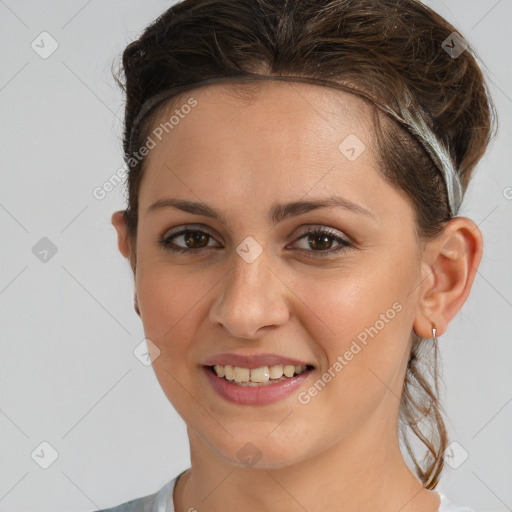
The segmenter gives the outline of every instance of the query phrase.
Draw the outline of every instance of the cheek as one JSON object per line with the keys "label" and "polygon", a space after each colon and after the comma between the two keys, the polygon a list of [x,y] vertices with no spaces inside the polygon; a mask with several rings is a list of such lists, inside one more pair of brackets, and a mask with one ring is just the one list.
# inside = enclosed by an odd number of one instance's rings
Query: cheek
{"label": "cheek", "polygon": [[322,363],[317,379],[299,396],[301,405],[295,416],[297,428],[306,431],[312,428],[322,432],[325,444],[359,429],[375,411],[379,410],[384,423],[393,417],[392,410],[398,407],[402,384],[401,370],[407,349],[406,321],[402,320],[406,309],[402,306],[403,294],[386,279],[369,273],[367,276],[354,276],[323,282],[310,282],[308,288],[296,293],[301,297],[307,297],[301,312],[302,325],[314,336],[314,343],[323,352]]}
{"label": "cheek", "polygon": [[187,273],[185,269],[173,268],[164,265],[152,264],[142,264],[137,267],[136,287],[143,325],[146,337],[155,342],[163,352],[175,354],[186,350],[189,339],[193,339],[192,326],[197,324],[196,316],[201,303],[210,288],[201,283],[198,277]]}
{"label": "cheek", "polygon": [[137,268],[138,273],[136,285],[138,298],[144,325],[147,330],[151,331],[154,336],[160,338],[164,335],[166,328],[169,329],[175,323],[174,319],[184,314],[176,309],[180,306],[184,308],[186,301],[182,295],[188,292],[182,290],[180,278],[173,278],[172,274],[161,273],[156,271],[143,268]]}
{"label": "cheek", "polygon": [[304,323],[314,340],[322,346],[331,358],[341,354],[350,347],[352,341],[357,340],[364,344],[365,340],[370,339],[378,334],[393,341],[395,337],[388,334],[403,329],[401,314],[405,309],[404,303],[407,287],[402,280],[403,275],[389,268],[378,269],[374,265],[363,269],[343,269],[320,279],[308,278],[295,279],[293,290],[301,300],[300,320]]}
{"label": "cheek", "polygon": [[[190,370],[197,367],[199,355],[195,352],[195,343],[198,337],[197,331],[201,321],[199,317],[205,314],[201,301],[212,286],[201,285],[199,278],[192,275],[187,276],[184,269],[172,268],[154,263],[150,265],[141,265],[137,270],[136,284],[145,336],[158,346],[160,355],[151,363],[161,388],[178,413],[184,418],[187,423],[207,422],[212,419],[203,415],[195,402],[198,398],[195,390],[197,373]],[[191,394],[197,398],[191,401]]]}
{"label": "cheek", "polygon": [[410,284],[405,277],[413,272],[399,260],[389,259],[390,264],[368,265],[362,270],[354,267],[342,269],[322,279],[303,279],[295,281],[294,291],[302,300],[299,313],[301,324],[311,335],[315,344],[323,353],[323,365],[320,369],[320,377],[327,382],[321,392],[322,398],[314,398],[317,404],[324,403],[320,409],[329,409],[329,403],[350,411],[353,419],[359,415],[363,416],[381,401],[390,387],[399,395],[402,384],[400,371],[408,354],[408,341],[412,322],[411,313],[406,303]]}

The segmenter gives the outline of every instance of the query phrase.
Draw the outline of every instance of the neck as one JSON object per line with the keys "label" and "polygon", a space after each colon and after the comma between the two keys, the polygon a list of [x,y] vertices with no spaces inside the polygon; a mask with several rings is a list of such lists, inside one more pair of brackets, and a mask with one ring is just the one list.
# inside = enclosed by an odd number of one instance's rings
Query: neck
{"label": "neck", "polygon": [[399,510],[403,512],[437,512],[440,501],[437,493],[425,489],[420,481],[407,467],[400,451],[397,436],[383,436],[383,431],[371,433],[359,431],[356,435],[346,438],[315,456],[279,469],[265,469],[238,467],[215,455],[197,436],[189,433],[191,448],[191,469],[179,479],[174,495],[176,512],[192,510],[215,512],[230,510],[260,510],[264,511],[283,510],[294,512],[374,512],[378,510]]}

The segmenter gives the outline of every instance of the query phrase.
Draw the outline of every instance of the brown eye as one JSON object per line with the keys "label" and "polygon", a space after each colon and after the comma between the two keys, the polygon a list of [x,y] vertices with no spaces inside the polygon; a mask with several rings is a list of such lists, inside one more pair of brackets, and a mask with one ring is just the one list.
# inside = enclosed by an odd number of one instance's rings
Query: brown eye
{"label": "brown eye", "polygon": [[164,247],[167,250],[174,252],[180,252],[184,253],[199,252],[204,249],[208,249],[216,246],[209,245],[209,242],[214,239],[209,233],[203,230],[188,228],[190,229],[185,229],[164,237],[163,239],[159,240],[160,245]]}
{"label": "brown eye", "polygon": [[[311,254],[312,252],[314,256],[325,256],[353,247],[352,243],[346,239],[340,236],[338,232],[325,228],[309,228],[304,235],[297,239],[296,242],[304,240],[305,244],[300,250]],[[334,243],[339,245],[333,249],[332,248]]]}
{"label": "brown eye", "polygon": [[333,244],[334,240],[330,235],[322,234],[310,234],[306,236],[310,247],[315,249],[322,250],[326,250],[330,249]]}
{"label": "brown eye", "polygon": [[[339,231],[316,227],[318,228],[310,228],[300,237],[295,242],[303,241],[305,246],[298,249],[301,251],[310,255],[322,257],[330,255],[354,247],[350,241],[340,236]],[[199,254],[207,250],[217,247],[222,247],[219,245],[211,245],[210,242],[215,240],[212,235],[204,230],[188,228],[184,229],[163,237],[159,243],[164,249],[175,253],[195,253]],[[333,243],[337,245],[333,249]]]}
{"label": "brown eye", "polygon": [[185,231],[183,234],[185,245],[186,243],[187,247],[193,249],[202,248],[206,246],[210,237],[209,235],[203,232],[197,231]]}

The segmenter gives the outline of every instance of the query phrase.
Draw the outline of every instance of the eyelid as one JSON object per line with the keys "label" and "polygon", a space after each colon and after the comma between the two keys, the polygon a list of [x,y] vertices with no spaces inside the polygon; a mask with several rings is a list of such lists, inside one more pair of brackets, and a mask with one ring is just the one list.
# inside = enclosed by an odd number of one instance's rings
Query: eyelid
{"label": "eyelid", "polygon": [[[334,237],[338,237],[343,239],[349,243],[358,244],[354,239],[343,232],[331,227],[320,224],[303,225],[295,230],[292,236],[301,238],[308,233],[320,231],[325,232]],[[190,231],[197,229],[205,232],[215,238],[217,236],[207,225],[199,223],[194,224],[184,224],[165,231],[161,238],[166,239],[171,236],[176,235],[185,231]],[[296,232],[302,232],[299,236]],[[300,231],[304,229],[306,231]]]}
{"label": "eyelid", "polygon": [[166,230],[162,236],[164,240],[172,236],[177,235],[186,231],[195,231],[193,230],[203,231],[216,239],[217,235],[213,233],[213,230],[207,226],[199,223],[200,224],[185,224]]}
{"label": "eyelid", "polygon": [[[321,224],[311,224],[302,226],[296,231],[299,231],[300,235],[293,235],[299,237],[299,239],[308,234],[318,232],[326,233],[333,237],[342,239],[348,243],[356,244],[356,242],[349,236],[344,232],[334,228]],[[301,230],[305,228],[304,232]]]}

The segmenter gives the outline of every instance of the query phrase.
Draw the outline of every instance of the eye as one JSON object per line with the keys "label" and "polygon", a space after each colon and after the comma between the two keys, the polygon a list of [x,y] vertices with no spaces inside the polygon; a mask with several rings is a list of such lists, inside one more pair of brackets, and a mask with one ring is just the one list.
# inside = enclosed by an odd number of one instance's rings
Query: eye
{"label": "eye", "polygon": [[[206,249],[207,251],[216,246],[207,245],[213,240],[213,236],[208,232],[202,229],[196,228],[193,226],[189,226],[186,228],[173,233],[164,235],[158,242],[163,248],[172,252],[181,253],[201,252]],[[173,240],[179,241],[181,239],[183,245],[175,244]]]}
{"label": "eye", "polygon": [[[329,228],[309,227],[304,234],[295,241],[298,242],[304,240],[306,246],[311,248],[314,250],[310,250],[302,248],[301,250],[311,254],[315,257],[319,256],[320,257],[326,256],[355,247],[348,239],[341,236],[338,231]],[[338,243],[338,246],[331,250],[333,242]]]}
{"label": "eye", "polygon": [[[338,231],[329,228],[309,227],[302,236],[297,239],[295,243],[299,242],[303,240],[306,247],[300,248],[299,250],[315,257],[319,257],[328,256],[346,249],[354,248],[354,245],[347,239],[341,236]],[[207,231],[192,225],[166,235],[157,242],[165,249],[174,253],[200,253],[206,250],[210,250],[215,247],[222,247],[219,245],[209,245],[210,241],[214,241],[213,235]],[[332,250],[333,243],[337,243],[339,245]],[[176,243],[181,239],[181,243]]]}

